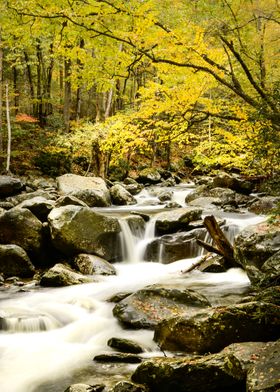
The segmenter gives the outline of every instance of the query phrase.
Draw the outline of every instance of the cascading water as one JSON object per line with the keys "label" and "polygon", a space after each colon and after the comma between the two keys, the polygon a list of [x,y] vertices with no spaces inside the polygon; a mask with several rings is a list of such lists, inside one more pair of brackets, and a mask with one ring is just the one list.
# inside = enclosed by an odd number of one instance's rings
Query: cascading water
{"label": "cascading water", "polygon": [[[99,276],[98,282],[56,289],[44,289],[36,287],[32,284],[25,286],[24,290],[12,293],[9,299],[6,291],[0,292],[1,305],[0,314],[0,390],[4,392],[63,392],[70,383],[83,382],[96,385],[101,374],[108,372],[109,378],[119,380],[122,372],[129,373],[132,365],[126,365],[120,368],[102,366],[98,367],[92,360],[95,355],[111,350],[107,345],[107,340],[114,336],[133,339],[145,348],[144,358],[150,355],[161,355],[152,339],[154,332],[145,330],[123,330],[112,314],[113,303],[106,301],[118,292],[132,292],[154,283],[167,284],[171,282],[177,287],[192,288],[206,295],[212,304],[227,303],[229,296],[247,290],[249,282],[243,271],[236,269],[217,274],[194,271],[190,274],[181,274],[196,260],[191,258],[179,260],[170,264],[165,264],[143,261],[146,245],[155,237],[155,220],[152,216],[146,225],[145,232],[134,230],[126,219],[120,218],[124,251],[126,261],[115,264],[117,276]],[[229,215],[226,218],[228,222],[239,227],[254,223],[259,219],[252,215],[247,219]],[[142,206],[150,195],[142,195],[141,202]],[[144,208],[146,212],[154,209],[146,204]],[[180,189],[180,201],[184,200]],[[137,210],[138,206],[133,206],[132,210]],[[173,197],[176,201],[176,190]],[[185,192],[191,191],[186,187]],[[119,209],[127,213],[126,209]]]}

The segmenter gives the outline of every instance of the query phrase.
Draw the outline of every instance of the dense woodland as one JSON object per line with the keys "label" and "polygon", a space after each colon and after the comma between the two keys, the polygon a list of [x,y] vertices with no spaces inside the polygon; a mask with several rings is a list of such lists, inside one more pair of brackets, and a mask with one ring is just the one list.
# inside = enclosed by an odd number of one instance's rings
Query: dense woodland
{"label": "dense woodland", "polygon": [[[247,176],[258,175],[269,177],[279,174],[280,88],[279,70],[280,6],[279,0],[21,0],[0,0],[0,170],[23,174],[38,170],[44,174],[55,175],[70,171],[83,174],[91,173],[105,177],[123,177],[136,169],[155,166],[171,170],[206,173],[220,169],[237,172]],[[8,151],[11,141],[11,157]]]}

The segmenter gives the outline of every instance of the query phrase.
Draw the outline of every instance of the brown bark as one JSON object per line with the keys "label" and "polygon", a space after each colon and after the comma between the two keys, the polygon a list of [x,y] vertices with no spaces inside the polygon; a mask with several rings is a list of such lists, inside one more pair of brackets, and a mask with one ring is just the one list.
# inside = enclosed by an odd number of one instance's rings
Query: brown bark
{"label": "brown bark", "polygon": [[3,114],[3,52],[2,45],[1,26],[0,29],[0,154],[3,150],[3,122],[2,118]]}
{"label": "brown bark", "polygon": [[213,246],[200,240],[197,240],[197,243],[206,249],[206,250],[217,254],[223,256],[225,262],[224,264],[225,268],[228,268],[240,266],[235,262],[234,257],[234,252],[233,247],[225,236],[213,215],[204,217],[204,224],[206,228],[214,242],[215,246]]}

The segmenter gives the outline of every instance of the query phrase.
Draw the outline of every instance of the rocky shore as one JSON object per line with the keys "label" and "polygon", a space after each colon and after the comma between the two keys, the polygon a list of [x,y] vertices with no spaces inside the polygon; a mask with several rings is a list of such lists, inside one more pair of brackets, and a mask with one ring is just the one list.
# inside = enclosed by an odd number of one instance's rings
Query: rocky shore
{"label": "rocky shore", "polygon": [[[123,293],[109,300],[114,302],[113,315],[125,329],[148,329],[154,331],[154,340],[166,356],[147,358],[143,349],[132,341],[118,340],[113,337],[107,345],[116,351],[110,355],[101,354],[93,359],[99,362],[140,363],[127,379],[109,387],[106,382],[94,385],[76,384],[70,385],[66,392],[102,391],[119,392],[155,392],[246,391],[251,392],[260,391],[275,392],[279,390],[279,380],[280,296],[279,276],[280,268],[280,231],[279,222],[269,223],[265,219],[262,223],[246,228],[237,235],[234,242],[234,259],[245,270],[251,283],[251,291],[236,303],[226,306],[214,306],[203,294],[184,288],[155,285],[130,293]],[[113,263],[121,260],[122,252],[120,237],[121,228],[118,219],[103,213],[98,207],[136,204],[136,195],[146,186],[158,185],[154,191],[166,208],[156,216],[157,239],[148,246],[145,259],[155,261],[160,245],[165,244],[166,248],[164,263],[170,263],[181,258],[192,257],[186,243],[194,241],[206,233],[201,218],[203,210],[239,211],[244,208],[255,213],[270,214],[280,199],[266,194],[259,195],[252,194],[253,184],[238,177],[222,174],[214,178],[200,179],[196,189],[186,197],[187,207],[182,207],[171,202],[172,192],[167,189],[179,181],[176,176],[145,172],[136,180],[130,178],[121,183],[106,183],[103,179],[66,174],[56,179],[22,179],[0,175],[0,291],[8,290],[11,286],[23,289],[26,282],[32,281],[43,287],[57,287],[93,282],[101,275],[115,275],[116,271]],[[144,226],[148,216],[135,213],[126,218],[128,223]],[[0,312],[0,330],[6,330],[7,322]],[[222,271],[225,265],[221,262],[218,271]]]}

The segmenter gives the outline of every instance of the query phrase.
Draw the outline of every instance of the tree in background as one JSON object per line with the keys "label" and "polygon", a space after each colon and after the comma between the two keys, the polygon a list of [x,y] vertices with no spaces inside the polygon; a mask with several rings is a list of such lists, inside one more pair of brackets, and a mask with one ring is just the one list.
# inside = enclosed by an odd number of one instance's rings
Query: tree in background
{"label": "tree in background", "polygon": [[[102,172],[106,173],[109,164],[124,159],[129,164],[135,155],[145,156],[144,163],[152,165],[161,163],[170,168],[175,158],[188,154],[199,167],[238,169],[243,172],[272,174],[278,170],[279,160],[279,8],[276,0],[222,0],[218,2],[198,0],[188,2],[181,0],[146,0],[28,1],[9,0],[1,18],[4,55],[4,72],[13,81],[14,113],[24,111],[37,117],[41,126],[52,126],[53,149],[59,149],[59,134],[70,133],[72,142],[69,154],[73,153],[81,139],[80,132],[83,128],[93,135],[88,140],[99,140],[98,147],[107,157]],[[88,147],[87,165],[92,165],[92,147]],[[93,124],[88,131],[88,120]]]}

